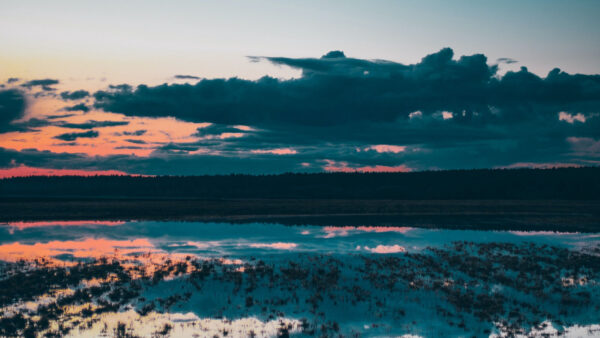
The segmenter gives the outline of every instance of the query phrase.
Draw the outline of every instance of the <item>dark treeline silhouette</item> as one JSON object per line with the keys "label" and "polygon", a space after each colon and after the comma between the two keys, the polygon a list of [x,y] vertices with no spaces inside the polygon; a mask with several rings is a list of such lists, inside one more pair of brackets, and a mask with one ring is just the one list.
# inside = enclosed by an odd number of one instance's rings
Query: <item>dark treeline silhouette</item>
{"label": "dark treeline silhouette", "polygon": [[75,176],[53,177],[25,177],[0,179],[0,197],[59,198],[105,198],[168,199],[172,198],[193,199],[280,199],[285,198],[308,199],[450,199],[541,199],[600,200],[600,167],[587,167],[582,168],[538,169],[494,169],[431,171],[404,173],[333,173],[303,174],[293,173],[277,175],[158,176],[154,177],[124,176],[101,176],[83,177]]}

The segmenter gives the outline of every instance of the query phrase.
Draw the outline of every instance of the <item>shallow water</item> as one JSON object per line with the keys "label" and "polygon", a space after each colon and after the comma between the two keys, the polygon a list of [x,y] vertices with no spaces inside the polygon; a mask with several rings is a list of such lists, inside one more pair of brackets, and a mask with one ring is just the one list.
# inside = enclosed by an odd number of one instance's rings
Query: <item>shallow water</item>
{"label": "shallow water", "polygon": [[66,222],[11,223],[0,225],[0,260],[4,261],[0,283],[3,334],[54,333],[73,336],[124,335],[222,336],[337,335],[385,336],[410,334],[425,336],[479,336],[540,333],[591,336],[600,335],[600,285],[600,234],[580,233],[473,231],[370,226],[348,227],[294,226],[256,223],[244,224],[182,222],[131,222],[72,221]]}
{"label": "shallow water", "polygon": [[72,221],[66,222],[11,223],[0,226],[0,259],[8,260],[15,251],[8,249],[16,243],[20,243],[20,250],[16,251],[17,255],[30,249],[33,256],[42,252],[52,257],[62,254],[78,258],[95,257],[99,255],[112,254],[115,250],[128,253],[143,252],[185,253],[206,257],[230,257],[244,259],[252,256],[256,257],[302,253],[337,254],[390,253],[421,250],[427,247],[439,247],[457,241],[517,243],[528,242],[571,248],[590,246],[600,243],[600,234],[593,234],[542,232],[453,230],[412,228],[408,227],[334,226],[288,226],[276,224],[252,223],[246,224],[180,222],[130,222]]}

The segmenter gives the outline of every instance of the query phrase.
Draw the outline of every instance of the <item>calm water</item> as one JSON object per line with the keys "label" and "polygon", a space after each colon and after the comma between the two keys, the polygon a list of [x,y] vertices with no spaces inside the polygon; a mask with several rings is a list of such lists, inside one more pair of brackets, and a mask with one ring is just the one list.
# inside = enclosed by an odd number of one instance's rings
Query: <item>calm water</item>
{"label": "calm water", "polygon": [[318,336],[383,336],[406,335],[429,336],[488,336],[513,334],[587,336],[600,336],[600,234],[439,230],[399,227],[332,227],[180,222],[77,222],[12,223],[0,225],[0,256],[1,264],[0,297],[1,335],[142,336],[275,336],[279,335]]}

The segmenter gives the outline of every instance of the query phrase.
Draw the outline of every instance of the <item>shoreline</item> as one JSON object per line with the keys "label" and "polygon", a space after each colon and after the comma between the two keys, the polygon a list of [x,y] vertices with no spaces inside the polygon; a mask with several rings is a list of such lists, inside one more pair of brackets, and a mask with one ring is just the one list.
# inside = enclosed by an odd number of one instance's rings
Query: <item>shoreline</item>
{"label": "shoreline", "polygon": [[83,220],[187,221],[243,223],[255,222],[278,223],[289,225],[349,225],[404,226],[428,228],[498,230],[560,231],[571,232],[600,232],[600,201],[520,200],[352,200],[300,199],[233,199],[221,200],[181,199],[69,199],[43,198],[2,198],[0,200],[0,222],[70,221]]}

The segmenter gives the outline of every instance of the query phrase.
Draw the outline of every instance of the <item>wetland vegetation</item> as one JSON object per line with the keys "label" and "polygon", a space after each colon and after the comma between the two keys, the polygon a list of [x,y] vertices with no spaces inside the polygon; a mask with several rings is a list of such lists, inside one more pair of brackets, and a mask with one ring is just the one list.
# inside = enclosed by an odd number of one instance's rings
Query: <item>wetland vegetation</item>
{"label": "wetland vegetation", "polygon": [[600,333],[600,286],[600,234],[435,230],[395,227],[294,227],[270,224],[170,223],[155,222],[63,224],[59,223],[9,223],[4,226],[0,255],[2,259],[0,286],[0,336],[153,336],[157,337],[176,336],[384,336],[410,334],[420,336],[476,336],[553,335],[570,334],[594,336]]}

